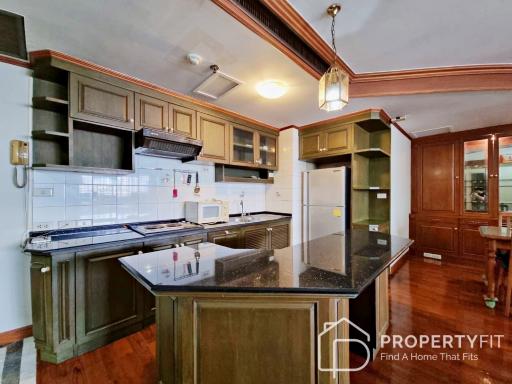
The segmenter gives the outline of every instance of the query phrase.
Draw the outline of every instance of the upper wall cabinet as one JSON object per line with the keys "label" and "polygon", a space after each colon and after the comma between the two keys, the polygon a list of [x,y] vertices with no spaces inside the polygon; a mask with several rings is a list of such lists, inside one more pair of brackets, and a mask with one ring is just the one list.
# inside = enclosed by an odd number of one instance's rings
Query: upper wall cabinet
{"label": "upper wall cabinet", "polygon": [[277,170],[278,166],[278,157],[277,153],[278,149],[278,136],[264,134],[262,133],[258,133],[257,161],[258,167],[266,168],[273,170]]}
{"label": "upper wall cabinet", "polygon": [[143,128],[148,128],[166,130],[170,129],[168,121],[169,117],[169,104],[164,101],[139,94],[135,94],[135,129],[139,130]]}
{"label": "upper wall cabinet", "polygon": [[329,156],[340,155],[350,153],[352,149],[353,135],[353,124],[345,124],[328,128],[317,128],[312,132],[301,134],[300,141],[300,159],[311,159]]}
{"label": "upper wall cabinet", "polygon": [[271,170],[277,169],[277,135],[265,134],[257,130],[251,128],[238,125],[231,125],[231,135],[230,139],[231,145],[231,159],[230,164],[250,167],[270,169]]}
{"label": "upper wall cabinet", "polygon": [[229,163],[229,130],[230,126],[227,121],[208,115],[202,113],[198,113],[198,132],[199,130],[198,138],[203,141],[203,146],[200,158],[213,161],[217,163]]}
{"label": "upper wall cabinet", "polygon": [[71,108],[70,113],[71,117],[83,120],[117,127],[127,129],[134,129],[134,92],[99,81],[71,73],[70,78],[70,100]]}
{"label": "upper wall cabinet", "polygon": [[196,112],[192,109],[172,104],[169,104],[169,111],[170,115],[169,118],[170,124],[170,128],[173,132],[182,134],[188,137],[197,138],[196,116]]}

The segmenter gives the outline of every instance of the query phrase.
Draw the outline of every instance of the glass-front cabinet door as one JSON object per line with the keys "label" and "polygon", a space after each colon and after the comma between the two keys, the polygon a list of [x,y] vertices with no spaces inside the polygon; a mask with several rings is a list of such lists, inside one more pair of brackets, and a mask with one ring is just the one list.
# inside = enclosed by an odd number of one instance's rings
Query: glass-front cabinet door
{"label": "glass-front cabinet door", "polygon": [[464,212],[485,213],[489,213],[489,195],[490,189],[489,185],[490,173],[489,168],[490,148],[491,150],[490,140],[485,138],[476,140],[464,141],[463,176],[463,206]]}
{"label": "glass-front cabinet door", "polygon": [[237,126],[232,126],[232,134],[231,138],[232,146],[232,151],[231,162],[236,163],[240,165],[246,165],[250,166],[255,164],[255,155],[256,133],[252,130],[248,128]]}
{"label": "glass-front cabinet door", "polygon": [[266,168],[275,169],[277,166],[277,141],[276,137],[259,134],[259,158],[257,162],[262,166]]}
{"label": "glass-front cabinet door", "polygon": [[504,136],[497,139],[498,143],[498,188],[499,202],[498,208],[500,212],[505,211],[512,211],[512,136]]}

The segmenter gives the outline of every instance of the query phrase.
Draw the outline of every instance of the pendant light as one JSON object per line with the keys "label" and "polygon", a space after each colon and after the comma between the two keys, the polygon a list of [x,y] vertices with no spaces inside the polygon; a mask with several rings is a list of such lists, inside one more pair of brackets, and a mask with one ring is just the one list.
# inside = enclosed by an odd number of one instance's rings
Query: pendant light
{"label": "pendant light", "polygon": [[327,8],[327,14],[332,17],[331,31],[332,43],[334,54],[333,62],[331,66],[322,76],[319,83],[319,108],[328,111],[341,110],[348,103],[349,75],[339,67],[336,62],[337,54],[335,40],[335,17],[341,10],[341,6],[338,4],[333,4]]}

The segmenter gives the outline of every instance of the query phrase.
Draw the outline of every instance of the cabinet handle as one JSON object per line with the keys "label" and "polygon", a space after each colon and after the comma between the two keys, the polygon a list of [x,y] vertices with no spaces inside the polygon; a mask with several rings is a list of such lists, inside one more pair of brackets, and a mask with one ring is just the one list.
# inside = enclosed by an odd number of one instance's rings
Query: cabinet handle
{"label": "cabinet handle", "polygon": [[48,266],[44,266],[46,267],[42,267],[40,270],[41,273],[47,273],[52,269]]}
{"label": "cabinet handle", "polygon": [[455,179],[459,179],[459,176],[455,176]]}
{"label": "cabinet handle", "polygon": [[456,227],[453,229],[456,231],[459,229]]}
{"label": "cabinet handle", "polygon": [[231,234],[230,233],[230,231],[226,230],[225,233],[227,235]]}
{"label": "cabinet handle", "polygon": [[133,123],[135,121],[133,120],[135,119],[131,118],[130,117],[129,122]]}

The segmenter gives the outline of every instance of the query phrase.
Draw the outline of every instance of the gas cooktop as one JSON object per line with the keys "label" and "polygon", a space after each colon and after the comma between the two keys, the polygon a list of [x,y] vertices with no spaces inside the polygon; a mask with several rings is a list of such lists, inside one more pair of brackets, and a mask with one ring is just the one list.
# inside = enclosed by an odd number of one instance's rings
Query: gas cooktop
{"label": "gas cooktop", "polygon": [[143,235],[165,232],[169,232],[188,229],[200,229],[204,227],[201,225],[189,222],[184,221],[182,222],[175,222],[153,223],[146,224],[128,225],[131,229]]}

